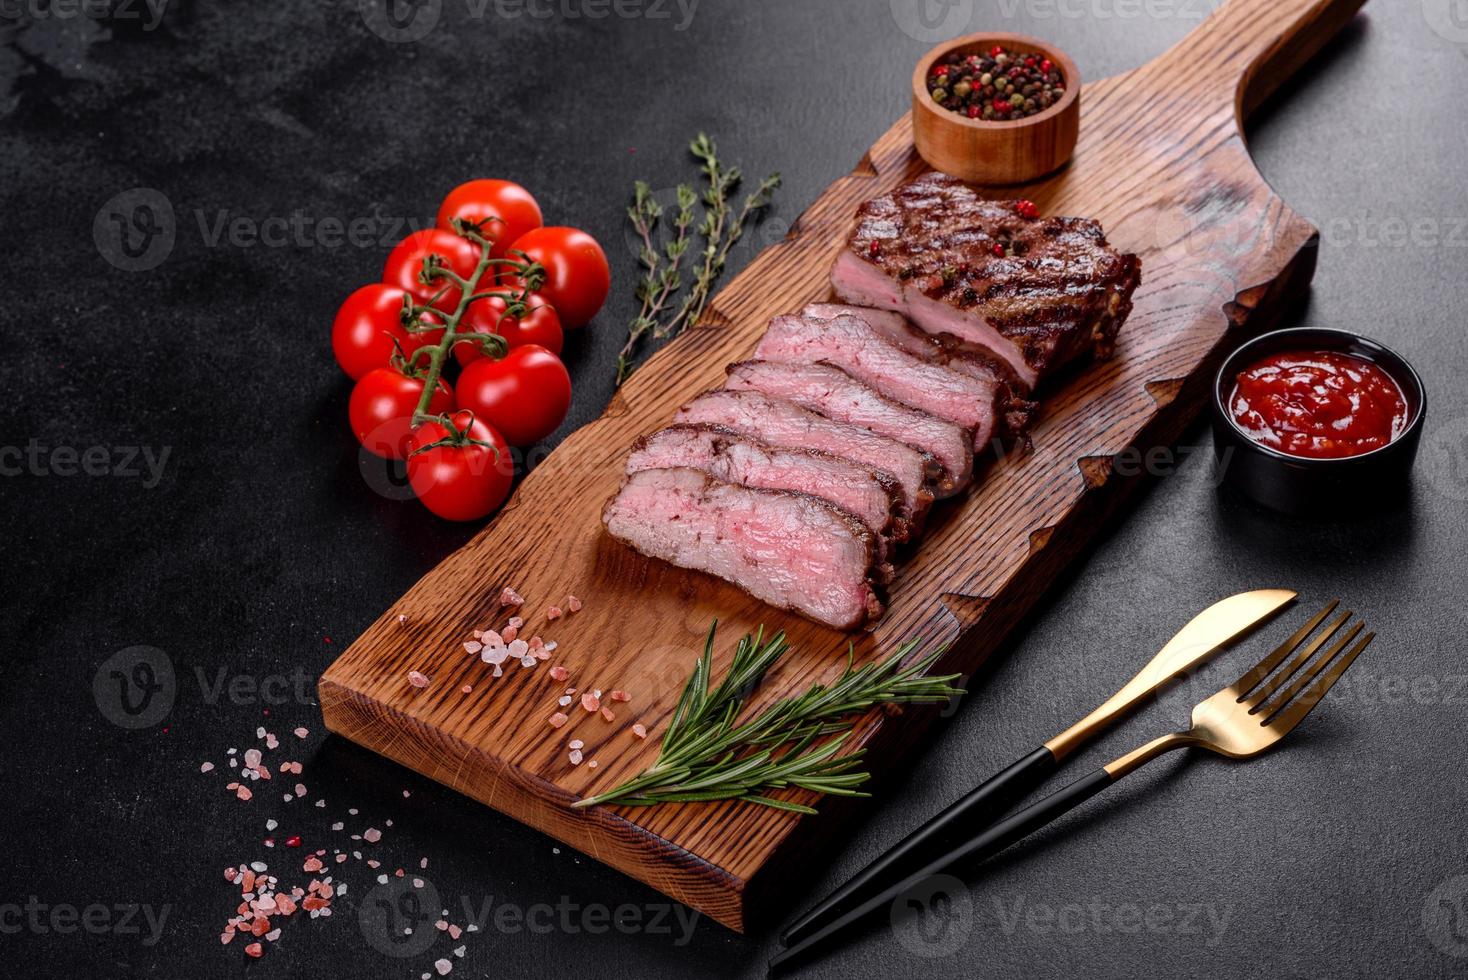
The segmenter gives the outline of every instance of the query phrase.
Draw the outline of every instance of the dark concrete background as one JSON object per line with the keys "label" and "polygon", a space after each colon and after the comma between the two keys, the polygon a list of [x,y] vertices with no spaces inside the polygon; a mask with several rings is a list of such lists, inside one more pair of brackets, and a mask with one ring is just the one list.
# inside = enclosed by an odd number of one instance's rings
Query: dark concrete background
{"label": "dark concrete background", "polygon": [[[470,176],[508,176],[534,190],[552,221],[584,226],[609,246],[616,281],[609,308],[567,351],[577,390],[567,431],[601,411],[631,306],[633,263],[621,213],[635,177],[664,188],[693,175],[680,147],[702,128],[751,173],[784,172],[777,206],[736,262],[774,238],[904,110],[910,66],[928,42],[915,2],[700,2],[691,16],[585,18],[596,5],[570,0],[547,17],[471,16],[464,0],[444,0],[441,21],[420,40],[392,44],[370,31],[356,3],[171,2],[155,26],[139,2],[99,18],[31,0],[0,8],[0,223],[6,245],[0,444],[45,452],[0,483],[5,666],[0,948],[10,977],[419,976],[454,943],[409,958],[384,954],[358,919],[373,878],[353,861],[332,919],[291,921],[258,964],[215,938],[238,898],[219,869],[256,858],[286,870],[301,854],[261,846],[267,816],[311,845],[336,846],[331,821],[392,826],[375,850],[389,868],[419,866],[462,923],[461,904],[570,909],[547,933],[508,924],[471,936],[454,976],[758,976],[773,944],[769,929],[743,938],[708,922],[596,933],[596,910],[632,903],[647,917],[669,912],[660,895],[484,808],[323,733],[309,683],[291,694],[290,676],[312,678],[396,596],[473,533],[377,493],[362,479],[344,416],[348,391],[326,344],[331,315],[347,291],[374,278],[403,221],[427,221],[445,190]],[[1246,764],[1172,756],[981,871],[926,940],[880,928],[809,970],[811,976],[1448,976],[1468,973],[1465,717],[1465,557],[1468,214],[1462,93],[1468,82],[1468,23],[1451,0],[1380,1],[1255,120],[1250,139],[1263,174],[1325,232],[1312,302],[1298,322],[1356,328],[1401,349],[1425,374],[1433,405],[1410,504],[1354,523],[1314,524],[1270,516],[1213,489],[1202,454],[1182,455],[973,685],[974,693],[875,800],[829,833],[841,841],[770,915],[777,920],[830,888],[925,816],[1097,703],[1197,609],[1234,590],[1290,584],[1312,604],[1341,594],[1383,635],[1346,684],[1283,750]],[[988,27],[1038,33],[1063,45],[1091,79],[1139,65],[1193,28],[1210,2],[964,1],[928,10],[941,35]],[[135,644],[161,649],[177,674],[171,713],[141,731],[113,725],[115,694],[92,692],[102,662]],[[249,746],[264,723],[306,764],[307,802],[280,804],[281,780],[245,806],[197,767]],[[156,190],[174,211],[172,251],[155,267],[121,257],[108,233],[109,200],[135,187]],[[276,247],[210,237],[223,215],[257,224],[298,213],[312,221],[370,219],[374,241],[342,245],[315,233]],[[1191,695],[1238,671],[1243,653],[1085,753],[1093,765],[1185,720]],[[91,933],[15,916],[33,895],[44,906],[108,906]],[[107,475],[64,475],[51,450],[105,447]],[[116,473],[129,445],[167,454],[160,479]],[[158,937],[114,905],[168,911]],[[245,679],[217,697],[197,675]],[[1209,445],[1195,426],[1184,448]]]}

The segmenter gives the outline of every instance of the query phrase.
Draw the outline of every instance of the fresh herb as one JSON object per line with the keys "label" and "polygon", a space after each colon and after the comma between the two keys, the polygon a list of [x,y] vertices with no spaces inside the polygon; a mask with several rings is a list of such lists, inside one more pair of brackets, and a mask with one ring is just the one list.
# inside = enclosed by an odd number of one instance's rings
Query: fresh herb
{"label": "fresh herb", "polygon": [[944,650],[939,649],[904,667],[901,662],[919,645],[916,640],[903,644],[889,659],[855,668],[851,650],[844,672],[830,685],[816,684],[800,695],[777,701],[744,723],[736,723],[748,700],[772,665],[789,649],[783,631],[765,641],[763,630],[740,639],[728,672],[718,687],[711,689],[715,621],[700,657],[675,709],[654,765],[616,788],[574,803],[577,808],[606,802],[637,806],[671,802],[701,802],[738,799],[799,813],[815,813],[809,806],[765,796],[770,791],[794,787],[831,795],[866,796],[856,788],[871,777],[858,769],[865,750],[839,755],[858,716],[879,705],[944,702],[963,692],[950,685],[959,676],[923,677]]}
{"label": "fresh herb", "polygon": [[[673,221],[674,232],[660,255],[652,240],[663,209],[654,198],[648,184],[639,180],[635,186],[634,203],[628,210],[628,216],[641,241],[639,260],[644,272],[637,288],[637,296],[641,303],[639,313],[629,326],[629,337],[618,357],[617,384],[621,383],[630,372],[632,355],[641,337],[648,332],[656,329],[659,319],[669,300],[681,286],[680,264],[690,245],[688,231],[693,221],[697,196],[691,185],[683,184],[677,187],[678,211]],[[664,255],[668,264],[659,266]]]}
{"label": "fresh herb", "polygon": [[[664,248],[666,266],[655,245],[655,232],[662,210],[645,182],[637,182],[628,216],[640,240],[639,262],[643,272],[637,289],[640,311],[629,325],[629,337],[618,359],[617,381],[618,385],[631,373],[631,359],[641,338],[650,332],[658,339],[674,336],[698,322],[725,267],[732,248],[742,238],[747,224],[769,205],[782,179],[777,172],[765,178],[755,191],[746,196],[736,213],[729,200],[744,177],[737,166],[724,166],[718,158],[716,143],[702,132],[689,144],[689,152],[698,160],[707,185],[699,197],[688,184],[678,186],[679,209],[671,239]],[[696,262],[694,282],[671,317],[663,320],[671,299],[682,289],[681,261],[689,247],[695,200],[702,200],[703,214],[698,230],[703,243]]]}

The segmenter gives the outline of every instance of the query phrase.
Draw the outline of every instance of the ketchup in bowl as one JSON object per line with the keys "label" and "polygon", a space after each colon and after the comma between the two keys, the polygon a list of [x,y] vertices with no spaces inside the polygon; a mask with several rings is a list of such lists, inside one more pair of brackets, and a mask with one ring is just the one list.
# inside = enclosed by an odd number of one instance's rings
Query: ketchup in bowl
{"label": "ketchup in bowl", "polygon": [[1227,406],[1234,421],[1255,443],[1295,457],[1330,459],[1362,455],[1391,443],[1405,431],[1410,415],[1406,396],[1391,375],[1369,360],[1339,351],[1283,351],[1265,356],[1238,374]]}

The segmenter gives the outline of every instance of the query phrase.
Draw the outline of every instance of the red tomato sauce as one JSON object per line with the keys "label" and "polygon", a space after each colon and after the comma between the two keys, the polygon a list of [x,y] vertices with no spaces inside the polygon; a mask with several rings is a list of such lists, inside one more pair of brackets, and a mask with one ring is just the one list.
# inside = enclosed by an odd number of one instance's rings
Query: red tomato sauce
{"label": "red tomato sauce", "polygon": [[1409,420],[1409,408],[1401,388],[1389,374],[1375,364],[1360,357],[1332,351],[1288,351],[1267,356],[1239,374],[1229,402],[1231,416],[1254,442],[1290,455],[1309,458],[1342,458],[1363,454],[1387,445],[1403,433]]}

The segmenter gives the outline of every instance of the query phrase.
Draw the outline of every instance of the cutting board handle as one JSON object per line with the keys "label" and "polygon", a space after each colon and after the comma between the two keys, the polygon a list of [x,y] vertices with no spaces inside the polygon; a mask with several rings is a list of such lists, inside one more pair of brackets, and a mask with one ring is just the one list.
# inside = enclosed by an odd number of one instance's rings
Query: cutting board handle
{"label": "cutting board handle", "polygon": [[1188,78],[1197,91],[1231,96],[1240,119],[1246,118],[1276,89],[1352,20],[1366,0],[1230,0],[1157,61],[1171,69],[1161,72],[1161,77]]}

